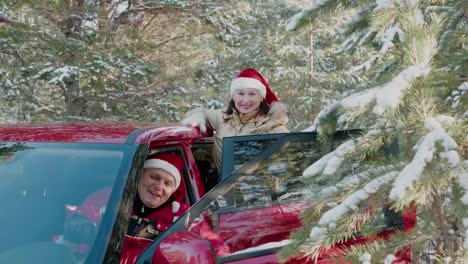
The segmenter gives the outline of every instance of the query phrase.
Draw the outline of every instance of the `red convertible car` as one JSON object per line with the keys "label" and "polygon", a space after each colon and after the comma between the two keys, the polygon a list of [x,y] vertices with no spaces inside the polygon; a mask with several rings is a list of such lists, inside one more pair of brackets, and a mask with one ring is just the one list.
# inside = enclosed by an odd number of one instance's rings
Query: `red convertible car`
{"label": "red convertible car", "polygon": [[[109,122],[72,122],[62,123],[0,125],[0,227],[0,263],[119,263],[123,241],[129,221],[131,208],[136,192],[136,180],[148,155],[158,152],[178,153],[185,161],[186,202],[192,207],[168,229],[157,237],[138,258],[137,263],[280,263],[276,254],[288,241],[290,232],[301,226],[300,213],[320,197],[321,181],[315,184],[317,191],[304,183],[300,175],[311,164],[329,152],[354,132],[350,131],[339,133],[328,143],[318,142],[316,132],[256,135],[225,138],[223,145],[222,171],[218,173],[212,161],[213,138],[211,134],[203,134],[197,129],[168,124]],[[71,210],[84,201],[88,195],[98,190],[111,187],[109,202],[100,209],[100,225],[95,233],[82,233],[91,243],[86,255],[78,257],[71,252],[67,244],[54,242],[54,237],[63,233],[67,209]],[[409,228],[415,220],[398,214],[381,232],[390,232],[394,229]],[[222,243],[228,250],[221,253],[216,251],[217,243]],[[286,263],[305,263],[305,259],[289,259]],[[352,243],[364,243],[367,238],[358,238]],[[318,259],[320,263],[328,263],[324,256]]]}

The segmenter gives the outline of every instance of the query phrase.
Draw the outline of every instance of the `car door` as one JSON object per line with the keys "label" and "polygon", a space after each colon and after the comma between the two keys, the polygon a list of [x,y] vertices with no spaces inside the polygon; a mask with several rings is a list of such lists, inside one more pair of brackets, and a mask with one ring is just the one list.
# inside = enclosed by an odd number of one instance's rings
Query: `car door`
{"label": "car door", "polygon": [[[155,241],[141,256],[138,263],[168,263],[175,259],[180,263],[193,263],[194,259],[202,263],[278,263],[276,252],[288,243],[290,232],[301,226],[300,216],[304,209],[324,200],[330,182],[339,182],[342,176],[353,174],[353,162],[344,166],[339,172],[325,177],[336,177],[336,179],[325,179],[320,176],[310,179],[302,177],[303,172],[311,165],[330,152],[346,140],[360,132],[358,131],[343,131],[327,140],[319,140],[317,133],[292,133],[282,136],[259,152],[225,179],[198,202],[169,229],[159,237]],[[243,145],[239,144],[239,156],[246,152]],[[390,214],[395,220],[401,219],[401,215]],[[401,221],[394,221],[395,227],[400,228]],[[356,238],[363,243],[365,238]],[[383,154],[392,154],[385,150]],[[201,261],[206,258],[210,261]],[[233,160],[237,160],[234,154]]]}
{"label": "car door", "polygon": [[[301,225],[300,214],[314,199],[315,193],[307,187],[301,176],[303,171],[311,164],[329,152],[347,137],[349,133],[337,136],[336,140],[325,143],[319,141],[315,132],[293,133],[282,135],[278,139],[268,143],[266,147],[252,156],[248,162],[235,170],[233,174],[224,178],[222,182],[197,203],[166,232],[159,237],[142,255],[139,261],[150,261],[154,256],[154,252],[170,248],[177,232],[191,232],[196,234],[190,239],[177,242],[179,248],[183,243],[192,244],[198,236],[211,246],[200,251],[206,253],[212,248],[219,263],[228,263],[245,259],[258,258],[277,258],[274,254],[288,238],[290,232]],[[261,144],[261,137],[257,143],[253,140],[238,140],[239,144],[234,144],[231,160],[242,162],[246,143],[253,149],[259,148],[255,144]],[[164,254],[183,258],[186,253],[175,250],[166,250]],[[208,230],[196,230],[200,222],[208,224]],[[169,256],[156,256],[158,261]],[[220,248],[229,248],[228,252],[221,252]],[[318,183],[316,189],[320,190],[323,186]]]}

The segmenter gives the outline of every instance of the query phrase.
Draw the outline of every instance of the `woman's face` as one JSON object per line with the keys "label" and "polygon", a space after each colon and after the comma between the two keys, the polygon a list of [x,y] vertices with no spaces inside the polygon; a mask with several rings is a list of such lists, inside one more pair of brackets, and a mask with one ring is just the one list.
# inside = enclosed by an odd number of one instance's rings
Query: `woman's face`
{"label": "woman's face", "polygon": [[233,98],[234,104],[239,113],[246,114],[250,113],[258,109],[263,99],[261,95],[257,89],[251,88],[240,88],[234,91]]}

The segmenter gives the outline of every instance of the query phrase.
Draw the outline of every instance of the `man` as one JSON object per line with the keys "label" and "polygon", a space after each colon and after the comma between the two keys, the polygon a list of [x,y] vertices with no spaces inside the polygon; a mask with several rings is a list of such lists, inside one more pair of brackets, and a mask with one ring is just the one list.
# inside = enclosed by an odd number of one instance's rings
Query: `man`
{"label": "man", "polygon": [[[182,158],[176,155],[167,153],[160,153],[150,156],[144,163],[143,171],[138,178],[137,191],[126,236],[123,245],[120,263],[134,263],[136,259],[158,234],[166,229],[190,207],[185,202],[185,185],[182,173],[184,165]],[[83,248],[82,244],[91,244],[94,240],[101,216],[104,214],[105,208],[110,195],[110,187],[90,194],[83,204],[68,214],[68,218],[65,224],[65,231],[62,241],[55,240],[59,243],[70,244],[80,244],[81,252],[84,258],[88,247]],[[89,241],[82,238],[83,234],[87,234]]]}
{"label": "man", "polygon": [[159,233],[165,230],[179,217],[190,208],[188,204],[182,202],[185,198],[185,185],[183,180],[182,171],[184,165],[183,160],[178,156],[173,154],[163,153],[152,156],[145,162],[143,172],[138,180],[137,195],[133,207],[131,221],[124,242],[121,258],[121,263],[134,263],[139,254],[144,250]]}

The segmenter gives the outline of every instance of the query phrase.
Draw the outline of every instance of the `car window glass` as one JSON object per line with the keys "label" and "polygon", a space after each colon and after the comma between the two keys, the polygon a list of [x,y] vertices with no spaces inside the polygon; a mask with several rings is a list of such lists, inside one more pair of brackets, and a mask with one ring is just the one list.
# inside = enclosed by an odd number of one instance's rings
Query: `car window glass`
{"label": "car window glass", "polygon": [[268,145],[276,140],[270,139],[272,140],[258,140],[246,141],[234,142],[233,150],[233,154],[234,170],[238,169],[241,166],[249,160],[256,155]]}
{"label": "car window glass", "polygon": [[[20,143],[14,144],[0,144],[0,208],[5,212],[0,217],[0,231],[1,237],[11,237],[0,242],[0,256],[18,248],[44,242],[57,242],[62,239],[66,231],[66,219],[77,211],[80,205],[89,194],[107,187],[111,188],[120,172],[120,168],[124,157],[124,150],[112,145],[84,144],[24,144]],[[98,230],[90,229],[79,234],[70,233],[68,238],[75,241],[77,245],[85,242],[92,245]],[[104,214],[106,207],[105,200],[97,210],[97,214]],[[11,236],[10,227],[15,227],[15,235]]]}
{"label": "car window glass", "polygon": [[223,143],[221,176],[222,180],[259,153],[266,147],[278,139],[285,135],[285,133],[280,133],[276,134],[261,134],[244,136],[228,137],[224,137]]}
{"label": "car window glass", "polygon": [[204,184],[205,189],[206,193],[218,184],[220,175],[218,171],[214,162],[213,149],[213,143],[196,143],[191,146],[192,153],[196,163],[199,172]]}

